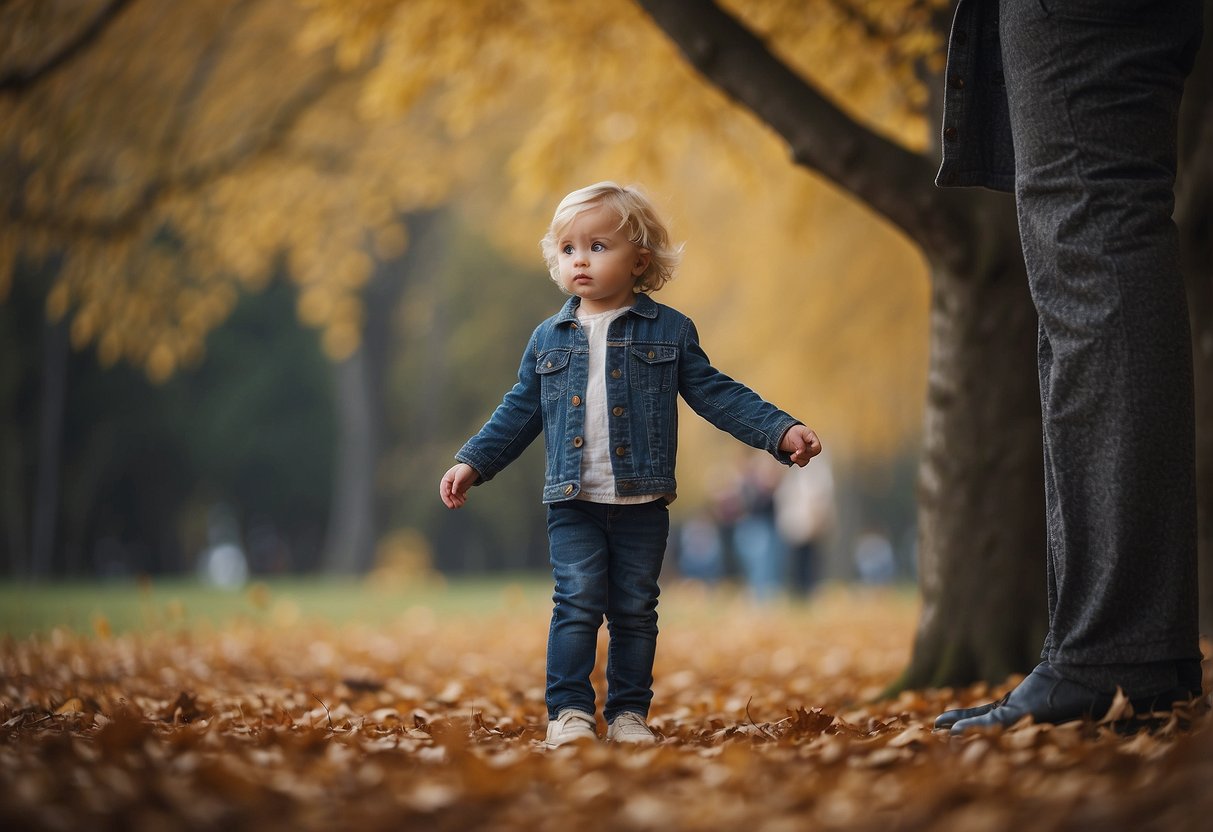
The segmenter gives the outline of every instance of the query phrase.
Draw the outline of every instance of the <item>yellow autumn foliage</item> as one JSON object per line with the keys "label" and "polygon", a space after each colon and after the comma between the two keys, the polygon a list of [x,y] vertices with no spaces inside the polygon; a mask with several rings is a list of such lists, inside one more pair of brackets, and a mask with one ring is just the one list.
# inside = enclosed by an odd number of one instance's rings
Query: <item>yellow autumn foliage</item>
{"label": "yellow autumn foliage", "polygon": [[[35,262],[56,253],[64,259],[46,309],[52,320],[72,315],[71,340],[78,349],[95,343],[102,363],[131,360],[157,381],[201,357],[204,338],[231,311],[239,289],[259,290],[273,277],[283,254],[293,281],[323,285],[331,302],[308,322],[324,330],[323,344],[335,360],[349,355],[358,346],[359,292],[374,266],[370,256],[397,257],[407,243],[398,216],[442,202],[460,174],[462,157],[424,115],[368,125],[356,113],[361,78],[341,49],[310,52],[298,48],[300,10],[291,0],[221,1],[202,4],[130,3],[68,64],[41,77],[29,89],[0,96],[0,147],[12,147],[23,165],[4,174],[14,198],[11,220],[0,232],[0,296],[6,291],[20,257]],[[40,66],[102,13],[105,4],[14,2],[0,8],[0,31],[7,33],[0,76]]]}
{"label": "yellow autumn foliage", "polygon": [[[504,4],[483,0],[452,5],[434,0],[369,0],[354,7],[337,0],[308,0],[310,46],[377,39],[385,57],[370,70],[362,94],[363,114],[390,120],[431,99],[454,135],[462,135],[466,113],[492,114],[511,101],[530,116],[507,163],[512,198],[504,210],[496,188],[463,199],[465,210],[521,261],[539,263],[534,246],[559,198],[572,189],[603,178],[643,183],[669,216],[676,237],[689,243],[682,274],[660,297],[695,317],[716,363],[821,430],[842,453],[893,453],[917,434],[925,375],[928,286],[925,263],[912,245],[866,208],[790,162],[780,139],[699,77],[637,5],[626,0],[576,5],[540,0]],[[761,36],[780,57],[865,125],[915,150],[923,150],[927,134],[922,109],[928,95],[917,69],[940,70],[941,41],[931,22],[946,2],[817,2],[734,0],[724,5]],[[687,418],[684,465],[697,483],[721,444],[711,428]]]}
{"label": "yellow autumn foliage", "polygon": [[[867,210],[788,160],[782,141],[699,76],[637,5],[626,0],[571,4],[548,0],[360,0],[223,0],[169,5],[137,0],[124,7],[78,55],[22,92],[0,95],[0,148],[12,149],[13,220],[0,229],[0,296],[20,259],[65,258],[46,309],[53,320],[70,314],[73,345],[95,345],[101,362],[132,361],[157,381],[201,358],[206,334],[229,314],[240,291],[261,289],[280,270],[299,286],[299,318],[322,331],[325,350],[337,360],[357,349],[362,322],[361,291],[378,261],[399,256],[409,244],[402,216],[453,200],[511,255],[536,264],[536,291],[550,291],[534,246],[558,198],[573,188],[603,178],[644,182],[689,248],[682,276],[660,296],[695,317],[717,362],[845,447],[887,453],[915,435],[925,369],[927,289],[923,262],[910,245]],[[763,38],[775,53],[866,126],[917,150],[925,145],[923,66],[938,71],[942,48],[932,20],[945,1],[881,0],[730,0],[723,5]],[[15,0],[0,8],[0,75],[39,66],[104,11],[106,4]]]}

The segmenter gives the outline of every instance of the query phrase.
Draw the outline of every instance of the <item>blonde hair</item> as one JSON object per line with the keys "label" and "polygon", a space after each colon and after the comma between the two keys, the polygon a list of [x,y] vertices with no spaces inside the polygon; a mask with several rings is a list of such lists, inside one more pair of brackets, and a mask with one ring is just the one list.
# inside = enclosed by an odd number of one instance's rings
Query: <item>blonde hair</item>
{"label": "blonde hair", "polygon": [[580,213],[602,205],[613,211],[621,218],[618,230],[624,230],[631,243],[649,252],[650,257],[648,267],[636,280],[634,290],[638,292],[655,292],[673,277],[682,255],[683,245],[671,245],[668,232],[648,197],[634,184],[624,187],[610,181],[603,181],[569,193],[559,204],[547,232],[541,240],[540,245],[552,279],[559,285],[558,242],[560,236]]}

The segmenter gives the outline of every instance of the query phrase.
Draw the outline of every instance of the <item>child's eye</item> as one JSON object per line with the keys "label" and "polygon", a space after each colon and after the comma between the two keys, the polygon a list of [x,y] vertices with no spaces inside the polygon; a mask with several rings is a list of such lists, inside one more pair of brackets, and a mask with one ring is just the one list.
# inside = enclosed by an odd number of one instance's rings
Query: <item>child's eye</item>
{"label": "child's eye", "polygon": [[595,252],[600,252],[605,250],[605,245],[600,242],[596,242],[591,245],[591,250]]}
{"label": "child's eye", "polygon": [[567,255],[571,255],[573,251],[571,244],[566,244],[561,250],[563,254]]}

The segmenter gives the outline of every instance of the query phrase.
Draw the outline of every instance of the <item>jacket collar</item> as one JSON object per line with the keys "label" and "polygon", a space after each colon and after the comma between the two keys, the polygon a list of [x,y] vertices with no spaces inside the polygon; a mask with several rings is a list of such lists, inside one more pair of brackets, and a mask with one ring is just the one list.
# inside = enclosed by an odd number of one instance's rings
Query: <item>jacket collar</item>
{"label": "jacket collar", "polygon": [[[654,319],[658,316],[659,306],[648,294],[638,293],[634,304],[628,313],[649,319]],[[580,298],[575,296],[568,299],[557,316],[554,323],[558,325],[576,322],[576,311],[580,304]]]}

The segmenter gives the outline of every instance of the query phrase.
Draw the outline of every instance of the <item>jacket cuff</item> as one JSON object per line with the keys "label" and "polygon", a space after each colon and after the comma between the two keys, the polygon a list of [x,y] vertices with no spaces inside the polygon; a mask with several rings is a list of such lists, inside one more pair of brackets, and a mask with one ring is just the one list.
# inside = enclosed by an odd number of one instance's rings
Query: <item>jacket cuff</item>
{"label": "jacket cuff", "polygon": [[782,423],[779,431],[775,434],[777,437],[771,450],[772,454],[778,461],[787,466],[794,465],[790,454],[780,450],[779,446],[789,430],[794,426],[804,424],[803,422],[792,417],[788,416],[786,421]]}
{"label": "jacket cuff", "polygon": [[473,468],[479,477],[473,485],[479,485],[492,479],[497,472],[492,469],[489,459],[469,443],[464,445],[455,455],[456,461],[466,464]]}

